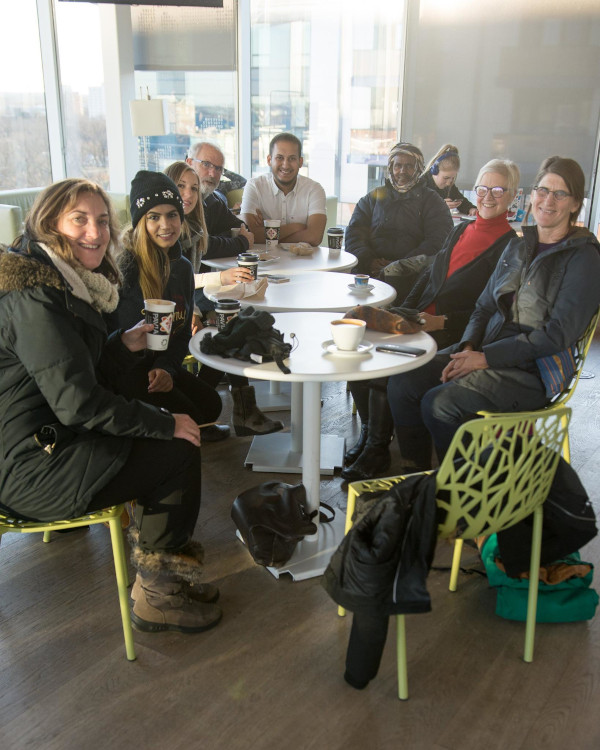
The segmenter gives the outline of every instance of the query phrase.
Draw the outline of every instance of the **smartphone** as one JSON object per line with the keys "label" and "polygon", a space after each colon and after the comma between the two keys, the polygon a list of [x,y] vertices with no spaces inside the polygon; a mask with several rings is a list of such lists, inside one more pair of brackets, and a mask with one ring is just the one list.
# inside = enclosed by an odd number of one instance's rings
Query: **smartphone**
{"label": "smartphone", "polygon": [[426,354],[426,350],[405,345],[384,344],[376,346],[376,351],[388,353],[399,354],[411,357],[417,357]]}

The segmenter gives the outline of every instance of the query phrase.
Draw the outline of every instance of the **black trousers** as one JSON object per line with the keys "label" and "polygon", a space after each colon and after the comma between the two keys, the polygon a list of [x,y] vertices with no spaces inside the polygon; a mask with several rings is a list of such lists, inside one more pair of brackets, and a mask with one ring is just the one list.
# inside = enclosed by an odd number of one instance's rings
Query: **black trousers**
{"label": "black trousers", "polygon": [[184,413],[189,415],[199,424],[215,421],[218,417],[222,408],[222,402],[220,396],[212,384],[202,377],[202,367],[198,377],[181,367],[173,379],[173,390],[163,393],[148,393],[148,371],[145,366],[127,371],[116,385],[117,392],[130,399],[134,398],[161,408],[165,408],[174,413]]}
{"label": "black trousers", "polygon": [[97,510],[132,500],[137,500],[136,518],[140,531],[140,546],[147,550],[176,550],[184,546],[192,537],[198,516],[201,498],[201,470],[200,449],[183,439],[161,440],[140,438],[134,439],[128,459],[121,469],[94,497],[88,506],[87,511]]}

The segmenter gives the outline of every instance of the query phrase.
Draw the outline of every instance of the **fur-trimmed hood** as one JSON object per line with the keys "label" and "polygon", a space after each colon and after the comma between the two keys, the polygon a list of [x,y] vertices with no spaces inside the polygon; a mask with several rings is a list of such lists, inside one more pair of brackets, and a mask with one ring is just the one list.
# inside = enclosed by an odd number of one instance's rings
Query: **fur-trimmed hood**
{"label": "fur-trimmed hood", "polygon": [[20,291],[41,286],[49,287],[61,290],[65,290],[65,282],[62,276],[54,266],[40,253],[31,254],[13,249],[9,249],[5,252],[0,253],[0,292]]}

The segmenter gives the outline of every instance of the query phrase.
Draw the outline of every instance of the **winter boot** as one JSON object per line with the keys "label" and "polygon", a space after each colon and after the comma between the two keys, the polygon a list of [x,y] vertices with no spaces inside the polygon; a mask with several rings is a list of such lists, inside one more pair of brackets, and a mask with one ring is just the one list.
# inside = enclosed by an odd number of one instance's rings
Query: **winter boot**
{"label": "winter boot", "polygon": [[233,400],[233,425],[237,436],[262,435],[272,433],[281,430],[283,426],[282,422],[272,420],[265,416],[257,407],[254,387],[249,385],[237,387],[231,389]]}
{"label": "winter boot", "polygon": [[230,429],[227,425],[215,424],[201,428],[201,442],[217,442],[225,439],[230,436]]}
{"label": "winter boot", "polygon": [[341,475],[346,481],[356,481],[385,476],[391,464],[391,457],[389,445],[393,432],[393,422],[391,412],[387,400],[387,393],[377,388],[371,388],[369,398],[368,435],[364,449],[352,465],[342,470]]}
{"label": "winter boot", "polygon": [[215,604],[194,601],[186,596],[183,591],[183,584],[178,576],[164,572],[153,573],[139,571],[136,578],[136,585],[140,595],[135,599],[131,616],[132,624],[135,629],[146,632],[158,632],[170,630],[185,633],[193,633],[205,631],[217,625],[223,615],[221,609]]}
{"label": "winter boot", "polygon": [[[219,599],[220,593],[219,589],[214,584],[208,583],[194,585],[186,581],[182,581],[183,594],[194,601],[205,603],[214,603]],[[136,576],[130,595],[131,599],[135,601],[142,595],[140,578]]]}
{"label": "winter boot", "polygon": [[354,462],[362,452],[367,441],[368,433],[369,398],[370,390],[369,383],[360,381],[350,382],[349,387],[361,421],[361,431],[358,440],[344,455],[344,465],[348,466]]}
{"label": "winter boot", "polygon": [[432,466],[432,440],[429,432],[426,427],[422,426],[396,426],[396,435],[402,459],[402,473],[414,473],[429,470]]}

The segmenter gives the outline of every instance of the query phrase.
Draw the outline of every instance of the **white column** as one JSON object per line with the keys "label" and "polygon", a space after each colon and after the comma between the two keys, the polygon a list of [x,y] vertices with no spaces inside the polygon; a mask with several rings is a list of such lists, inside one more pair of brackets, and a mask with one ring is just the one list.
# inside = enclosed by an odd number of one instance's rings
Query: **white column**
{"label": "white column", "polygon": [[53,181],[58,181],[66,178],[66,169],[64,135],[62,105],[60,87],[60,72],[56,36],[54,10],[52,0],[36,0],[37,8],[46,109],[51,168]]}
{"label": "white column", "polygon": [[110,190],[117,192],[128,192],[131,181],[138,169],[138,148],[137,139],[132,135],[129,110],[129,101],[136,98],[134,78],[134,69],[131,12],[129,6],[99,5],[99,9],[101,27],[106,113],[107,143],[110,180]]}
{"label": "white column", "polygon": [[252,139],[251,126],[251,14],[250,10],[251,0],[238,0],[237,47],[237,92],[238,96],[237,103],[237,131],[238,137],[237,150],[238,172],[249,180],[251,174]]}

